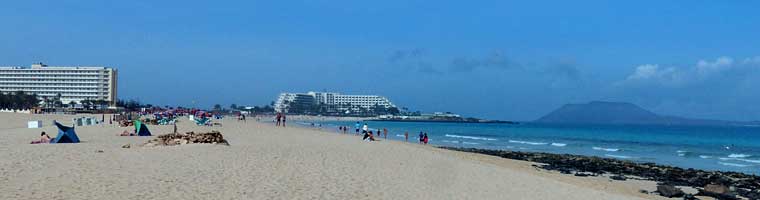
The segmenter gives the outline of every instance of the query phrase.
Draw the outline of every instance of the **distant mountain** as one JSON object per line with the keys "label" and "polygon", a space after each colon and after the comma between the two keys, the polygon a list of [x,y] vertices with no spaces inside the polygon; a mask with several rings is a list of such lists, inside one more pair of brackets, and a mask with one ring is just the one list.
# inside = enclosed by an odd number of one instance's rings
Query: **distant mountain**
{"label": "distant mountain", "polygon": [[644,109],[632,103],[618,102],[593,101],[585,104],[567,104],[533,122],[540,123],[571,124],[629,124],[652,125],[704,125],[709,126],[732,125],[748,125],[757,123],[698,119],[693,119],[678,117],[660,115]]}

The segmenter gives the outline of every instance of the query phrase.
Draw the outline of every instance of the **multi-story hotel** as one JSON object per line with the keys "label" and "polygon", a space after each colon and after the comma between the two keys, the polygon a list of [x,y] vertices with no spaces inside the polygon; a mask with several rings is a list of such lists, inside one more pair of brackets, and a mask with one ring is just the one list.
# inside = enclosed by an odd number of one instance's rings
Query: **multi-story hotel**
{"label": "multi-story hotel", "polygon": [[337,112],[341,113],[358,111],[358,109],[371,109],[378,106],[385,108],[397,107],[385,97],[374,95],[346,95],[337,93],[319,92],[309,92],[307,93],[281,93],[279,97],[275,102],[275,111],[280,112],[290,112],[293,107],[303,108],[311,106],[320,106],[326,109],[325,112]]}
{"label": "multi-story hotel", "polygon": [[60,95],[60,99],[65,105],[73,101],[80,102],[83,100],[104,100],[110,102],[112,106],[115,105],[117,98],[117,70],[112,68],[104,67],[86,67],[82,66],[70,67],[58,67],[48,66],[41,63],[36,63],[27,68],[23,67],[0,67],[0,92],[6,93],[20,91],[36,94],[41,98],[47,98],[51,99]]}

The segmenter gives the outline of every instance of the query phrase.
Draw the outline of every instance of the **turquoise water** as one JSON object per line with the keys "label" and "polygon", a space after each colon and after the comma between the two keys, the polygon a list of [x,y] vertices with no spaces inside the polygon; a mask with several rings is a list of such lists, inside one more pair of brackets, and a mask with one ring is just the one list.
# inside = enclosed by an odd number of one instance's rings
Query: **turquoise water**
{"label": "turquoise water", "polygon": [[[706,127],[684,126],[631,126],[581,125],[552,125],[530,124],[511,125],[505,124],[434,123],[404,122],[386,122],[368,121],[369,128],[389,129],[388,139],[404,140],[404,132],[409,131],[409,142],[416,142],[420,131],[428,132],[431,145],[525,151],[575,154],[632,160],[640,162],[650,162],[687,168],[741,172],[755,174],[760,174],[760,127]],[[355,122],[313,122],[322,125],[324,129],[334,129],[337,133],[337,126],[348,126],[353,133]],[[302,125],[310,126],[312,122],[298,122]]]}

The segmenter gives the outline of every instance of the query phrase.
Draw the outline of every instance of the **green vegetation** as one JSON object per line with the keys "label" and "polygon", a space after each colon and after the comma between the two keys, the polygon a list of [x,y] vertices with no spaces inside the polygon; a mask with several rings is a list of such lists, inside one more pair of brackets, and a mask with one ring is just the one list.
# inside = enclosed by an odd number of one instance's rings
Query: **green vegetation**
{"label": "green vegetation", "polygon": [[0,92],[0,109],[24,110],[30,109],[39,106],[39,100],[36,94],[28,94],[22,91],[17,91],[17,92],[6,94]]}

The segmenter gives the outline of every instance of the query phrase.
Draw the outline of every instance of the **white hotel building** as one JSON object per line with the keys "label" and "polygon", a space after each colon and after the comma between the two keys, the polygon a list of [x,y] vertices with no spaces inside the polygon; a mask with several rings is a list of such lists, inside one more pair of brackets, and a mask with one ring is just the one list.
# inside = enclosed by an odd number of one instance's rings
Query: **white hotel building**
{"label": "white hotel building", "polygon": [[341,113],[354,111],[358,108],[370,109],[376,106],[380,106],[387,108],[396,107],[392,102],[385,97],[376,95],[346,95],[338,93],[320,92],[309,92],[307,93],[281,93],[275,103],[274,109],[278,112],[288,112],[288,110],[293,104],[310,105],[323,105],[326,107],[328,112],[341,112]]}
{"label": "white hotel building", "polygon": [[46,97],[52,99],[60,94],[62,103],[67,104],[72,101],[80,102],[83,100],[105,100],[111,102],[112,106],[115,105],[117,94],[117,70],[112,68],[104,67],[85,67],[81,66],[71,67],[49,67],[41,63],[37,63],[28,68],[22,67],[0,67],[0,92],[7,93],[22,91],[29,93],[37,94],[41,99]]}

